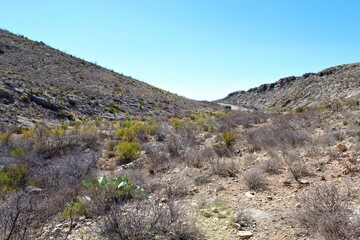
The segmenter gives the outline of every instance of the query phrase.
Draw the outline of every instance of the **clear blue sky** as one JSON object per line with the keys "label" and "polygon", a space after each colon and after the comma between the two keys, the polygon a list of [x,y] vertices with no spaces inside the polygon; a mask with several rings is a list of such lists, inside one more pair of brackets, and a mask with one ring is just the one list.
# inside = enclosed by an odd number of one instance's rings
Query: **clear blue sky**
{"label": "clear blue sky", "polygon": [[360,61],[360,0],[163,0],[63,0],[59,1],[43,0],[0,0],[1,11],[0,18],[0,27],[15,33],[24,35],[33,40],[42,41],[55,48],[172,92],[194,99],[214,100],[224,97],[229,93],[238,90],[246,90],[264,83],[269,83],[290,75],[301,75],[306,72],[314,72],[336,65]]}

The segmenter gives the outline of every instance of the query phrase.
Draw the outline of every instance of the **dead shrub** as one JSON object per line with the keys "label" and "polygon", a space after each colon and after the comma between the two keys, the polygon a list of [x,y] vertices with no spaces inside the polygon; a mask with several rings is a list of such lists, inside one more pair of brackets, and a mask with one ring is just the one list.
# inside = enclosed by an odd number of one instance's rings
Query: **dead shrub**
{"label": "dead shrub", "polygon": [[146,169],[147,167],[148,171],[154,174],[157,173],[163,173],[169,170],[170,168],[171,163],[170,159],[167,155],[163,153],[158,153],[160,154],[154,154],[150,156],[149,157],[146,164]]}
{"label": "dead shrub", "polygon": [[301,157],[295,153],[284,153],[284,159],[292,176],[293,176],[296,181],[303,177],[309,176],[311,175],[303,159],[299,158]]}
{"label": "dead shrub", "polygon": [[258,149],[268,149],[272,150],[277,149],[285,149],[290,148],[294,149],[302,146],[309,142],[310,138],[306,131],[293,126],[288,122],[282,119],[282,121],[274,123],[271,125],[263,126],[259,128],[249,129],[243,132],[243,137],[253,148]]}
{"label": "dead shrub", "polygon": [[216,154],[214,150],[210,148],[206,148],[198,151],[194,150],[191,150],[186,153],[184,157],[185,162],[190,166],[197,168],[200,168],[205,166],[206,162],[210,159],[214,158]]}
{"label": "dead shrub", "polygon": [[186,127],[178,129],[177,132],[181,137],[182,138],[185,145],[186,146],[192,147],[198,145],[198,142],[196,138],[196,134],[198,130],[198,128],[196,125],[192,124],[187,124]]}
{"label": "dead shrub", "polygon": [[175,206],[174,201],[164,202],[146,200],[135,201],[120,205],[113,205],[102,226],[103,226],[104,234],[113,239],[127,239],[131,240],[138,239],[200,239],[200,234],[195,227],[194,221],[186,218],[184,215],[181,215],[182,210]]}
{"label": "dead shrub", "polygon": [[279,169],[281,166],[281,159],[277,156],[272,156],[272,157],[264,159],[262,163],[262,169],[266,172],[272,174],[274,174],[279,173]]}
{"label": "dead shrub", "polygon": [[172,158],[173,157],[177,157],[181,155],[185,149],[185,143],[183,139],[172,135],[167,141],[167,148]]}
{"label": "dead shrub", "polygon": [[164,141],[169,134],[171,133],[171,129],[170,126],[166,125],[167,124],[162,124],[158,129],[155,136],[156,136],[156,140],[160,142]]}
{"label": "dead shrub", "polygon": [[309,189],[299,200],[302,208],[296,212],[295,215],[297,219],[303,226],[307,227],[310,231],[320,233],[326,240],[345,239],[354,239],[360,236],[360,232],[359,230],[360,224],[359,217],[353,215],[350,209],[351,194],[349,194],[349,190],[344,193],[341,190],[334,182],[326,182]]}
{"label": "dead shrub", "polygon": [[266,179],[265,173],[262,169],[258,168],[251,168],[245,171],[243,176],[244,178],[244,180],[249,189],[254,190],[262,190],[266,189],[267,184]]}
{"label": "dead shrub", "polygon": [[19,193],[17,192],[7,199],[0,201],[0,212],[1,210],[0,219],[0,236],[6,239],[31,239],[34,233],[31,227],[34,217],[35,213],[32,208],[31,199],[28,195],[24,193]]}
{"label": "dead shrub", "polygon": [[346,159],[340,159],[338,160],[340,164],[344,167],[344,169],[343,173],[346,174],[351,174],[353,176],[360,171],[360,168],[358,162],[356,158],[350,158]]}
{"label": "dead shrub", "polygon": [[229,147],[228,147],[224,144],[214,144],[213,147],[214,150],[217,155],[221,158],[225,157],[230,158],[234,156],[233,150],[231,146]]}
{"label": "dead shrub", "polygon": [[224,131],[238,126],[239,125],[243,126],[245,128],[249,128],[254,124],[258,124],[266,122],[268,118],[268,114],[265,113],[260,111],[247,112],[241,111],[234,111],[226,114],[227,115],[220,116],[218,122],[219,122],[219,126],[218,127],[220,131]]}
{"label": "dead shrub", "polygon": [[235,160],[230,158],[215,158],[209,160],[210,168],[212,173],[222,177],[235,177],[236,175],[239,171],[239,167]]}

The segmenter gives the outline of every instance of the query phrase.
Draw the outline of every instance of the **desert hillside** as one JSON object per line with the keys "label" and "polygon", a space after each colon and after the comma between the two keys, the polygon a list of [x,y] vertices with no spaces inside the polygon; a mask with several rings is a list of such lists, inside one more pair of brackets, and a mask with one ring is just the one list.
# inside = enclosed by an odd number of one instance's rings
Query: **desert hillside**
{"label": "desert hillside", "polygon": [[299,77],[294,76],[283,78],[274,83],[261,85],[261,86],[244,91],[239,91],[231,93],[223,99],[219,100],[220,102],[232,104],[254,109],[278,109],[304,107],[311,107],[323,105],[330,101],[341,100],[348,98],[355,98],[359,96],[360,92],[360,63],[355,63],[332,67],[321,71],[317,73],[306,73]]}
{"label": "desert hillside", "polygon": [[184,116],[191,111],[215,106],[208,103],[203,103],[187,99],[134,79],[72,56],[52,48],[41,42],[32,41],[22,36],[15,35],[7,31],[0,30],[0,122],[19,123],[33,122],[46,119],[50,120],[59,119],[75,119],[79,118],[90,119],[100,118],[115,119],[123,119],[128,116],[139,118],[146,116]]}

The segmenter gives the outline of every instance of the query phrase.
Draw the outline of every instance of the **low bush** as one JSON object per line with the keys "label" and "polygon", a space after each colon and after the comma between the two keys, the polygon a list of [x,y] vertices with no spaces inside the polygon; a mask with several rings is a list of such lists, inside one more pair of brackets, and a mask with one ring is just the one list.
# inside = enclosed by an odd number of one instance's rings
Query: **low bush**
{"label": "low bush", "polygon": [[359,216],[354,216],[350,208],[351,196],[348,192],[342,193],[341,189],[333,182],[327,182],[316,186],[307,191],[299,200],[301,207],[295,214],[298,221],[304,226],[314,232],[318,233],[327,240],[342,239],[357,239],[360,235],[360,223]]}
{"label": "low bush", "polygon": [[287,153],[285,151],[284,155],[284,159],[289,171],[296,181],[303,177],[309,176],[311,175],[303,159],[301,159],[297,153],[291,153],[293,152]]}
{"label": "low bush", "polygon": [[262,190],[266,189],[267,183],[265,174],[263,170],[258,168],[250,168],[244,172],[244,180],[249,189],[254,190]]}
{"label": "low bush", "polygon": [[223,177],[235,177],[236,175],[239,171],[239,167],[237,163],[232,159],[228,158],[216,158],[212,159],[209,159],[210,168],[212,173]]}
{"label": "low bush", "polygon": [[68,205],[66,209],[63,211],[62,216],[65,218],[73,218],[83,216],[95,216],[105,214],[108,212],[112,205],[117,204],[122,204],[127,201],[131,199],[142,199],[145,195],[145,191],[137,185],[132,183],[129,178],[120,176],[112,179],[108,179],[105,177],[82,180],[82,184],[89,190],[90,196],[78,196],[74,202]]}
{"label": "low bush", "polygon": [[141,154],[141,146],[139,143],[135,142],[129,142],[126,141],[119,143],[116,148],[116,155],[126,162],[128,162],[137,159]]}
{"label": "low bush", "polygon": [[216,154],[214,150],[210,148],[206,148],[198,151],[196,150],[191,150],[186,153],[184,157],[185,162],[190,166],[193,167],[197,168],[201,168],[205,166],[207,162],[208,162],[212,159],[214,159]]}
{"label": "low bush", "polygon": [[186,126],[187,124],[187,122],[185,120],[174,117],[170,119],[170,121],[175,129],[175,130],[179,130],[181,128]]}
{"label": "low bush", "polygon": [[184,212],[179,207],[175,207],[173,201],[162,203],[158,201],[146,200],[135,201],[120,205],[113,205],[103,224],[104,233],[112,239],[122,239],[126,240],[141,239],[167,239],[171,240],[184,239],[201,239],[201,236],[195,227],[194,221],[190,219],[186,219],[184,215],[179,212]]}
{"label": "low bush", "polygon": [[281,166],[281,159],[277,156],[272,156],[268,158],[263,160],[262,165],[262,169],[266,172],[271,174],[275,174],[278,173]]}
{"label": "low bush", "polygon": [[310,141],[310,136],[306,132],[302,130],[298,130],[289,125],[285,125],[281,126],[277,125],[272,125],[268,126],[264,126],[259,128],[253,129],[249,129],[243,133],[244,139],[255,149],[266,149],[270,150],[279,149],[287,149],[289,148],[294,149],[303,146]]}
{"label": "low bush", "polygon": [[148,158],[146,166],[147,170],[153,174],[161,172],[165,172],[169,170],[171,163],[170,159],[166,154],[160,153],[152,153]]}
{"label": "low bush", "polygon": [[228,147],[223,143],[219,143],[221,144],[214,144],[213,147],[214,150],[217,155],[221,158],[225,157],[230,158],[234,156],[234,153],[231,147],[232,146]]}
{"label": "low bush", "polygon": [[182,138],[177,137],[173,135],[171,135],[167,141],[166,144],[167,144],[167,148],[171,156],[172,157],[176,157],[180,156],[185,149],[186,145]]}
{"label": "low bush", "polygon": [[9,170],[1,172],[0,173],[0,192],[7,193],[5,192],[11,191],[20,190],[26,186],[27,178],[26,176],[27,166],[28,165],[24,164],[19,166],[13,165],[11,166]]}
{"label": "low bush", "polygon": [[10,152],[10,155],[17,158],[22,158],[24,157],[26,153],[24,148],[22,147],[17,147],[13,148]]}
{"label": "low bush", "polygon": [[13,137],[11,133],[12,132],[7,131],[3,131],[5,132],[0,133],[0,145],[9,146],[11,143],[13,139]]}
{"label": "low bush", "polygon": [[163,142],[170,133],[171,131],[170,126],[169,126],[165,124],[161,125],[160,126],[155,134],[156,140],[160,142]]}

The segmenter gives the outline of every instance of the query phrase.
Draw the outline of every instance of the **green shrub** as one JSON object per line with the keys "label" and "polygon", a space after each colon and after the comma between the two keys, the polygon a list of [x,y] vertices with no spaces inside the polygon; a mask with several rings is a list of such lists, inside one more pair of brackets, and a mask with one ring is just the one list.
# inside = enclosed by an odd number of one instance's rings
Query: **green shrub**
{"label": "green shrub", "polygon": [[295,112],[300,113],[302,113],[306,110],[302,107],[297,107],[295,110]]}
{"label": "green shrub", "polygon": [[120,112],[120,107],[117,106],[117,105],[113,103],[109,105],[108,110],[110,113],[115,114],[119,112]]}
{"label": "green shrub", "polygon": [[24,188],[26,185],[26,176],[27,166],[28,165],[24,164],[19,166],[13,165],[11,167],[8,171],[2,172],[0,172],[0,191],[5,191],[5,192],[17,190]]}
{"label": "green shrub", "polygon": [[187,122],[184,120],[174,117],[170,119],[171,122],[174,128],[177,129],[181,128],[185,126],[186,126]]}
{"label": "green shrub", "polygon": [[226,146],[229,147],[234,143],[236,142],[236,136],[235,132],[234,132],[231,130],[226,130],[226,131],[222,133],[222,138]]}
{"label": "green shrub", "polygon": [[25,149],[22,147],[17,147],[13,148],[10,152],[10,155],[14,157],[21,158],[23,158],[25,155]]}
{"label": "green shrub", "polygon": [[20,96],[20,101],[25,102],[29,102],[30,100],[28,94],[24,93]]}
{"label": "green shrub", "polygon": [[116,131],[115,136],[117,139],[121,139],[125,141],[134,141],[136,138],[136,133],[134,129],[130,128],[121,128]]}
{"label": "green shrub", "polygon": [[3,145],[7,146],[10,145],[13,139],[13,138],[12,134],[8,131],[6,131],[0,134],[0,144]]}
{"label": "green shrub", "polygon": [[[108,203],[125,201],[134,198],[142,198],[146,192],[144,190],[135,184],[132,183],[127,177],[123,177],[119,176],[119,177],[109,180],[105,177],[96,178],[83,180],[82,182],[85,187],[91,190],[94,196],[95,200],[99,200]],[[103,199],[98,199],[101,198]]]}
{"label": "green shrub", "polygon": [[125,141],[120,143],[119,143],[116,148],[116,155],[127,161],[135,160],[137,158],[141,155],[141,149],[142,151],[140,144],[136,142],[129,142]]}
{"label": "green shrub", "polygon": [[82,197],[78,196],[77,199],[77,201],[68,205],[66,209],[62,212],[62,216],[65,220],[66,219],[70,218],[71,219],[75,217],[77,218],[83,216],[89,217],[88,216],[86,208],[86,204],[90,201],[90,198],[86,197]]}
{"label": "green shrub", "polygon": [[114,151],[116,146],[116,141],[114,141],[110,140],[107,145],[108,146],[108,150],[110,151]]}

